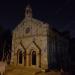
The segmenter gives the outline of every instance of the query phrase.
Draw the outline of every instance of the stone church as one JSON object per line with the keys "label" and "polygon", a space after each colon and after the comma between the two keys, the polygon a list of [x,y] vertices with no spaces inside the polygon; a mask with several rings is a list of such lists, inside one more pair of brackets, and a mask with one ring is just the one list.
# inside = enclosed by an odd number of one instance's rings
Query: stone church
{"label": "stone church", "polygon": [[25,14],[25,18],[13,29],[12,34],[12,47],[11,60],[11,64],[15,64],[13,65],[18,66],[33,67],[38,68],[47,69],[49,68],[49,64],[53,61],[57,61],[56,60],[53,56],[52,58],[54,59],[49,58],[53,55],[49,52],[53,52],[51,51],[55,50],[55,37],[59,34],[51,29],[49,24],[41,21],[34,18],[33,17],[32,10],[30,6],[29,5],[26,7]]}

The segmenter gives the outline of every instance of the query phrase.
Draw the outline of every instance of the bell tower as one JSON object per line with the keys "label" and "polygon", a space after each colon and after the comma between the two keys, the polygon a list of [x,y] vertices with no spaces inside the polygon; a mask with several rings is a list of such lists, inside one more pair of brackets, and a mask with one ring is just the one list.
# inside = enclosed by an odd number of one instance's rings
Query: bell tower
{"label": "bell tower", "polygon": [[26,7],[25,14],[25,18],[30,19],[28,18],[32,18],[32,10],[30,5],[27,5]]}

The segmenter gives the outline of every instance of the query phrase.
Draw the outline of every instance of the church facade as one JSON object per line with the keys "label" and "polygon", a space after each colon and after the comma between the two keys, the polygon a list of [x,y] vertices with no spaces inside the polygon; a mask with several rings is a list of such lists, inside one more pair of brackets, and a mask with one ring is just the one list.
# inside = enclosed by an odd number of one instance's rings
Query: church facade
{"label": "church facade", "polygon": [[[11,60],[11,64],[15,64],[13,65],[18,66],[32,67],[36,67],[44,69],[48,69],[51,62],[51,61],[55,61],[56,62],[55,56],[54,59],[53,57],[52,52],[54,49],[54,53],[56,49],[54,48],[56,47],[55,44],[55,37],[59,35],[59,34],[51,29],[49,24],[43,22],[39,20],[33,18],[32,15],[32,10],[30,6],[29,5],[26,7],[25,14],[25,18],[21,21],[23,22],[21,22],[17,25],[12,32],[12,47]],[[53,59],[51,59],[52,57]]]}

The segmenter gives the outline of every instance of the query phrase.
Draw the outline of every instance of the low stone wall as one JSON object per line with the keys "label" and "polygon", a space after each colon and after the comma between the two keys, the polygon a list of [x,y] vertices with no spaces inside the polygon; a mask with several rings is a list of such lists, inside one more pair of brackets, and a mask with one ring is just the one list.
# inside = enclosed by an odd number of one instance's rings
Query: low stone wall
{"label": "low stone wall", "polygon": [[0,75],[4,75],[5,73],[6,67],[6,63],[4,62],[0,62]]}

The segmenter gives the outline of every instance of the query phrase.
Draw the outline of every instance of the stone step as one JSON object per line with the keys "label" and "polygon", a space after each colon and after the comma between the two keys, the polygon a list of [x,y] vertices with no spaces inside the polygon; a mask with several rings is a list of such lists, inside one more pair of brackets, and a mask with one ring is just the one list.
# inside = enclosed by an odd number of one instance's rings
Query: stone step
{"label": "stone step", "polygon": [[34,75],[40,73],[42,71],[40,69],[32,68],[20,67],[16,67],[12,68],[14,67],[9,67],[6,71],[6,75]]}
{"label": "stone step", "polygon": [[49,72],[42,72],[45,71],[38,68],[27,67],[17,66],[19,67],[9,66],[7,70],[6,71],[5,75],[61,75],[61,72],[57,71],[50,70]]}

